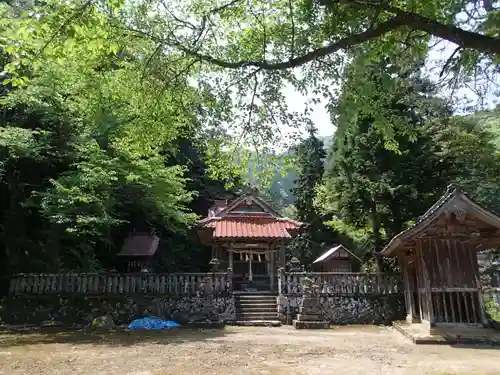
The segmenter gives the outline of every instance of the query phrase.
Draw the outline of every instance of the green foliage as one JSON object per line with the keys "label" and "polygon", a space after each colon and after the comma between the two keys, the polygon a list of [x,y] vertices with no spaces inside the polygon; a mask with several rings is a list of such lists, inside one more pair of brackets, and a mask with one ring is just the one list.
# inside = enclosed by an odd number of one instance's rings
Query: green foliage
{"label": "green foliage", "polygon": [[490,319],[496,323],[500,323],[500,305],[497,300],[494,296],[487,296],[485,299],[485,309],[489,319]]}
{"label": "green foliage", "polygon": [[[198,84],[218,97],[227,131],[238,140],[234,143],[260,148],[262,153],[271,150],[280,137],[279,128],[283,124],[298,129],[310,126],[311,109],[307,108],[303,113],[287,107],[282,87],[292,86],[302,94],[312,94],[311,103],[317,103],[322,95],[333,107],[344,68],[352,58],[362,57],[363,62],[377,61],[383,57],[399,66],[410,67],[425,60],[432,37],[448,40],[460,46],[449,60],[442,63],[444,79],[449,79],[448,72],[457,79],[453,84],[468,83],[471,75],[484,77],[497,73],[494,68],[499,49],[498,28],[496,24],[498,9],[470,1],[432,1],[426,0],[381,2],[352,0],[339,2],[326,0],[315,1],[303,0],[291,2],[287,0],[267,1],[178,1],[168,2],[153,0],[146,2],[125,4],[120,12],[109,16],[115,28],[129,31],[135,36],[183,54],[185,58],[199,69],[197,76]],[[397,123],[384,109],[383,100],[372,101],[371,97],[376,94],[391,98],[392,80],[386,77],[375,85],[369,80],[364,88],[367,96],[358,98],[357,107],[377,115],[372,124],[383,134],[386,148],[397,150],[393,129],[412,131],[411,126],[406,122]]]}
{"label": "green foliage", "polygon": [[[444,39],[460,45],[452,57],[443,63],[442,79],[449,79],[448,72],[457,78],[452,84],[469,83],[472,76],[489,78],[494,74],[500,48],[498,33],[498,9],[489,2],[479,5],[471,1],[441,1],[419,0],[403,2],[303,0],[291,2],[287,0],[269,1],[163,1],[129,2],[113,0],[76,1],[64,2],[51,0],[33,5],[23,2],[12,6],[2,3],[1,44],[12,59],[4,66],[4,82],[14,87],[25,85],[33,72],[44,66],[44,57],[56,61],[64,68],[75,64],[99,72],[106,67],[119,67],[133,60],[137,77],[128,76],[124,81],[127,85],[136,85],[142,82],[137,76],[147,77],[150,84],[174,86],[189,73],[205,97],[197,112],[203,119],[204,130],[210,132],[217,145],[258,148],[262,154],[270,153],[281,137],[279,129],[282,125],[299,130],[310,126],[311,107],[299,112],[287,106],[283,89],[287,84],[303,94],[312,94],[311,103],[317,103],[322,95],[333,108],[344,69],[353,58],[368,62],[379,61],[382,57],[401,67],[409,67],[422,62],[426,58],[432,37]],[[412,131],[410,124],[404,121],[400,123],[386,111],[382,97],[375,101],[371,99],[374,94],[391,98],[393,80],[387,75],[377,82],[367,79],[364,97],[358,97],[356,107],[376,115],[372,123],[384,136],[385,147],[396,151],[395,133]],[[215,156],[209,166],[214,177],[223,175],[223,156],[211,149],[210,156]],[[343,88],[344,92],[357,87],[353,84]],[[181,97],[187,92],[181,89],[175,92]]]}
{"label": "green foliage", "polygon": [[296,198],[295,206],[297,210],[297,216],[299,220],[307,223],[311,223],[316,219],[316,215],[313,204],[316,194],[316,185],[322,180],[324,169],[324,161],[326,154],[323,148],[323,143],[315,135],[315,131],[310,129],[310,134],[308,138],[296,147],[296,158],[298,162],[299,172],[299,176],[294,187],[293,192]]}
{"label": "green foliage", "polygon": [[[49,2],[17,13],[5,5],[1,5],[0,40],[3,49],[4,79],[1,104],[3,113],[0,126],[0,161],[3,173],[0,177],[0,191],[5,200],[0,207],[1,217],[0,260],[4,273],[35,270],[92,270],[111,266],[125,236],[134,230],[154,231],[171,242],[161,244],[158,267],[171,270],[198,257],[202,249],[190,231],[195,219],[206,212],[213,199],[226,192],[223,182],[210,179],[205,161],[210,159],[211,138],[202,136],[196,120],[197,108],[213,106],[214,98],[189,86],[190,67],[173,54],[159,53],[155,44],[116,30],[116,24],[108,22],[108,15],[97,3]],[[104,4],[109,12],[114,13],[124,4],[116,1]],[[149,57],[147,75],[144,68],[145,57]],[[233,185],[239,184],[237,178],[232,177]],[[62,34],[54,37],[55,29]]]}
{"label": "green foliage", "polygon": [[324,223],[324,218],[319,214],[314,205],[317,193],[316,187],[322,181],[324,169],[324,161],[326,154],[323,142],[315,136],[315,131],[312,127],[309,133],[309,137],[303,141],[293,150],[298,168],[298,177],[295,182],[295,186],[292,191],[295,198],[296,219],[307,225],[305,231],[298,236],[292,243],[290,247],[291,254],[299,259],[302,264],[308,265],[325,250],[328,245],[334,245],[338,240],[337,236]]}
{"label": "green foliage", "polygon": [[[419,15],[443,24],[460,23],[457,16],[469,3],[421,0],[386,4],[364,2],[250,1],[125,2],[121,0],[69,1],[48,0],[42,3],[0,3],[1,116],[0,121],[0,195],[5,198],[0,205],[0,262],[2,271],[76,269],[92,270],[110,265],[124,237],[133,230],[155,230],[164,239],[158,267],[173,270],[186,263],[202,267],[204,253],[191,231],[196,215],[203,215],[213,200],[241,187],[243,175],[294,216],[312,224],[302,246],[303,259],[316,255],[310,244],[348,241],[367,251],[377,249],[432,202],[448,182],[457,181],[484,203],[500,210],[498,186],[498,112],[467,119],[455,119],[417,72],[428,52],[430,36],[437,33],[431,22],[415,23]],[[297,140],[300,128],[311,128],[310,108],[300,112],[287,107],[283,87],[287,84],[312,97],[311,103],[318,103],[320,95],[329,100],[337,131],[328,164],[330,172],[321,186],[324,153],[319,140],[312,135],[294,153],[280,153],[281,126],[297,130],[290,141]],[[487,8],[473,23],[479,45],[467,37],[444,71],[458,74],[487,73],[494,69],[483,63],[498,60],[494,38],[485,43],[480,33],[498,38],[497,12]],[[398,19],[385,31],[353,43],[351,36],[384,27]],[[335,232],[324,231],[323,220],[329,220]],[[295,172],[299,172],[294,192],[290,193]],[[335,54],[337,44],[349,52]],[[333,84],[345,81],[340,90]],[[300,72],[290,70],[302,65]]]}
{"label": "green foliage", "polygon": [[[323,186],[319,189],[316,207],[323,207],[323,212],[334,214],[348,225],[361,230],[370,237],[370,242],[364,237],[362,246],[358,235],[358,243],[367,254],[379,251],[388,240],[407,227],[409,221],[416,218],[435,202],[450,182],[459,182],[467,189],[474,185],[470,192],[474,194],[491,190],[486,187],[494,173],[495,155],[486,133],[467,131],[463,122],[451,118],[451,111],[432,91],[429,83],[421,79],[418,70],[400,67],[398,71],[394,65],[386,65],[383,60],[379,64],[366,66],[362,77],[359,61],[355,61],[352,68],[346,71],[348,89],[344,91],[339,103],[337,121],[338,128],[328,164],[329,170]],[[394,140],[397,145],[397,152],[389,150],[387,132],[380,132],[379,115],[365,106],[355,107],[359,100],[369,100],[374,108],[383,108],[384,118],[392,121],[385,125],[393,133],[389,141]],[[382,94],[371,93],[367,99],[364,88],[377,85],[388,79],[384,86],[394,88]],[[352,83],[363,80],[363,85]],[[351,232],[353,238],[356,232]]]}

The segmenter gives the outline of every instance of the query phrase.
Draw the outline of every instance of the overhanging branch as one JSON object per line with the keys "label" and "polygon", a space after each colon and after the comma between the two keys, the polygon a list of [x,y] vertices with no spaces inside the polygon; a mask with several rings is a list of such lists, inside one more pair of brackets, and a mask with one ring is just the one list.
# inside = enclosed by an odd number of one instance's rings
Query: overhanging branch
{"label": "overhanging branch", "polygon": [[500,56],[500,39],[462,29],[453,25],[447,25],[440,22],[415,13],[405,11],[401,9],[387,5],[383,2],[378,4],[374,3],[366,3],[353,1],[357,7],[370,7],[376,9],[382,9],[395,15],[407,26],[425,32],[429,34],[454,43],[463,49],[471,49],[476,50],[482,53]]}
{"label": "overhanging branch", "polygon": [[[472,49],[485,54],[500,56],[500,39],[462,29],[453,25],[447,25],[432,19],[388,5],[385,1],[340,0],[343,4],[361,8],[368,8],[375,9],[379,15],[382,10],[395,16],[391,19],[372,27],[361,33],[347,36],[325,47],[319,48],[300,56],[281,62],[274,62],[251,60],[242,60],[234,62],[227,61],[193,51],[179,44],[175,46],[185,53],[197,59],[217,65],[221,67],[234,69],[252,66],[265,70],[282,70],[300,66],[317,59],[347,48],[361,44],[404,26],[409,27],[457,44],[462,49]],[[339,2],[339,0],[323,0],[322,3],[333,2]]]}
{"label": "overhanging branch", "polygon": [[379,37],[404,25],[402,17],[395,17],[373,28],[368,29],[362,33],[350,35],[330,45],[316,49],[299,57],[294,58],[286,61],[273,63],[265,61],[261,61],[243,60],[235,62],[230,62],[192,51],[181,44],[177,44],[174,46],[191,57],[217,65],[221,67],[234,69],[253,66],[265,70],[281,70],[300,66],[319,58],[326,56],[342,49],[348,48]]}

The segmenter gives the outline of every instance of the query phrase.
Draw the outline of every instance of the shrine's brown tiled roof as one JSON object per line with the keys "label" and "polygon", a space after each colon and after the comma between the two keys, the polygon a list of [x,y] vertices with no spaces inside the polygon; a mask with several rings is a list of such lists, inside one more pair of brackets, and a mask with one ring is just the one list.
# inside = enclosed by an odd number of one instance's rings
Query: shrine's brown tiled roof
{"label": "shrine's brown tiled roof", "polygon": [[294,220],[283,218],[249,217],[226,217],[224,218],[215,218],[210,221],[203,224],[203,228],[214,228],[213,238],[292,238],[288,230],[296,230],[300,228],[302,224]]}
{"label": "shrine's brown tiled roof", "polygon": [[214,238],[223,239],[239,238],[254,239],[291,239],[304,224],[294,220],[281,217],[279,213],[267,202],[255,195],[251,194],[246,194],[230,203],[226,201],[217,201],[220,205],[215,205],[210,211],[208,217],[198,221],[198,227],[200,236],[204,238],[202,241],[209,241]]}

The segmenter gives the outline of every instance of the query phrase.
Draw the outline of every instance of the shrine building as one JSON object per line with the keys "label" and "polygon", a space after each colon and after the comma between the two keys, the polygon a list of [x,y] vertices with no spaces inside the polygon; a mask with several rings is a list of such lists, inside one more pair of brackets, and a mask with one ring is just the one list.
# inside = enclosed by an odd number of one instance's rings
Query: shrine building
{"label": "shrine building", "polygon": [[233,286],[235,290],[246,291],[267,290],[276,291],[277,283],[277,269],[285,266],[285,247],[303,228],[303,223],[283,217],[266,202],[254,193],[248,193],[233,201],[221,200],[215,202],[207,217],[198,222],[198,232],[202,243],[212,246],[212,258],[218,262],[221,269],[230,268],[233,273]]}

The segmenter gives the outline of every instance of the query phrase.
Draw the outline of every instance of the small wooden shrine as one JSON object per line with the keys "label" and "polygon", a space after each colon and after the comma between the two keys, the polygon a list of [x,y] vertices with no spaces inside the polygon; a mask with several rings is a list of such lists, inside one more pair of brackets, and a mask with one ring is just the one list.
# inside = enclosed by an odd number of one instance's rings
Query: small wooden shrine
{"label": "small wooden shrine", "polygon": [[500,218],[472,200],[457,187],[450,185],[444,195],[423,215],[419,218],[413,226],[395,236],[381,252],[380,255],[397,258],[404,278],[405,299],[407,312],[407,321],[413,323],[422,322],[434,326],[464,325],[468,326],[487,325],[483,303],[482,288],[478,270],[477,252],[482,250],[500,246]]}
{"label": "small wooden shrine", "polygon": [[244,195],[232,202],[225,201],[216,201],[214,205],[209,211],[208,217],[198,221],[198,232],[202,243],[212,246],[212,258],[217,259],[221,268],[230,268],[233,272],[234,277],[233,282],[235,289],[247,290],[254,289],[269,289],[274,290],[276,286],[277,268],[285,266],[285,246],[301,229],[303,224],[294,220],[283,217],[253,191]]}
{"label": "small wooden shrine", "polygon": [[361,264],[361,259],[342,245],[338,245],[331,248],[325,252],[313,262],[313,270],[320,272],[358,272]]}
{"label": "small wooden shrine", "polygon": [[117,255],[122,261],[118,268],[126,272],[143,272],[148,271],[151,267],[151,263],[159,245],[160,238],[154,234],[138,232],[134,232],[126,238],[120,252]]}

